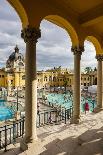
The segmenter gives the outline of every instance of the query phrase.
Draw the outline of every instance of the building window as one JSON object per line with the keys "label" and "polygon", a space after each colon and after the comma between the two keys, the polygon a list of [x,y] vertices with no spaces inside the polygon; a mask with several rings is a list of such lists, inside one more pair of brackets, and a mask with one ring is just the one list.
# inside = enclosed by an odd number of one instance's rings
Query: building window
{"label": "building window", "polygon": [[1,79],[1,74],[0,77]]}
{"label": "building window", "polygon": [[4,77],[4,75],[1,76]]}
{"label": "building window", "polygon": [[47,81],[47,77],[45,75],[44,80],[45,81]]}
{"label": "building window", "polygon": [[56,81],[56,77],[53,77],[53,81],[55,82]]}
{"label": "building window", "polygon": [[86,86],[86,83],[84,83],[84,86]]}
{"label": "building window", "polygon": [[25,75],[23,75],[22,78],[22,80],[25,80]]}
{"label": "building window", "polygon": [[11,84],[13,84],[13,80],[11,80]]}
{"label": "building window", "polygon": [[52,81],[52,77],[50,75],[49,77],[49,81]]}

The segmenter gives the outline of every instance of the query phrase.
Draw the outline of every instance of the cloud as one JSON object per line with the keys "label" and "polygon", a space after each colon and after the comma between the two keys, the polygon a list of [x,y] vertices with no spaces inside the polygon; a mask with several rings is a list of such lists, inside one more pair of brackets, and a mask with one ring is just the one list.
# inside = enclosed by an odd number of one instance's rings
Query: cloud
{"label": "cloud", "polygon": [[[41,23],[40,27],[41,29],[41,37],[42,38],[38,39],[37,48],[37,68],[40,69],[44,69],[56,66],[61,66],[71,68],[73,68],[73,54],[71,51],[71,44],[72,46],[71,40],[69,36],[65,30],[49,22],[50,21],[43,20]],[[20,20],[16,12],[15,11],[9,4],[6,0],[0,0],[0,65],[1,67],[6,64],[5,63],[10,54],[12,53],[16,44],[18,44],[19,47],[21,52],[25,55],[25,44],[22,38],[21,37],[21,29],[22,29]],[[85,51],[82,55],[81,62],[81,66],[83,67],[90,66],[94,67],[96,65],[95,54],[95,50],[92,44],[91,43],[86,41],[85,44]]]}

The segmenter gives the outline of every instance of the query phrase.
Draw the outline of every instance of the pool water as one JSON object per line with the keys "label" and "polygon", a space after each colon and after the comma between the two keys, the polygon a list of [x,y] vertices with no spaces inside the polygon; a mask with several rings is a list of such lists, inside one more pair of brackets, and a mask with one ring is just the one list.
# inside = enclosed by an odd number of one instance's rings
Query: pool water
{"label": "pool water", "polygon": [[[69,93],[65,94],[61,94],[51,93],[47,95],[47,99],[50,104],[59,105],[60,107],[60,105],[65,108],[68,109],[73,105],[73,96]],[[82,97],[81,98],[81,103],[80,108],[83,113],[84,109],[84,106],[85,102],[88,102],[89,106],[89,110],[92,111],[93,111],[93,104],[95,109],[96,105],[96,101],[94,99],[93,101],[91,97],[86,98]]]}
{"label": "pool water", "polygon": [[7,107],[6,107],[5,103],[6,104],[5,100],[1,100],[0,98],[0,121],[2,121],[13,118],[13,113],[12,109],[11,109]]}

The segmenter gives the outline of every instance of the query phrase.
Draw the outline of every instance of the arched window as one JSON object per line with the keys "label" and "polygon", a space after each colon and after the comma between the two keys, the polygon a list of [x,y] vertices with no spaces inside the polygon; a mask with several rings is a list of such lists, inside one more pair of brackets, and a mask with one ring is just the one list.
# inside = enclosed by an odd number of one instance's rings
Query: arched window
{"label": "arched window", "polygon": [[25,75],[23,75],[22,78],[22,80],[25,80]]}
{"label": "arched window", "polygon": [[49,81],[52,81],[52,77],[50,75],[49,77]]}
{"label": "arched window", "polygon": [[56,77],[54,75],[53,80],[55,83],[56,81]]}

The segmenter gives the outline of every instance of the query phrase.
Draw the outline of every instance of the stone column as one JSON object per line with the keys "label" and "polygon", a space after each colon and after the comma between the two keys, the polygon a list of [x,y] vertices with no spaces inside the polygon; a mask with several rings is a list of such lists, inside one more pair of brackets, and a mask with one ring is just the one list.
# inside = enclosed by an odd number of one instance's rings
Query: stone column
{"label": "stone column", "polygon": [[25,136],[24,140],[26,143],[35,141],[37,138],[36,127],[37,109],[37,80],[36,63],[36,46],[37,40],[41,35],[40,30],[36,28],[33,28],[29,26],[25,28],[21,31],[21,36],[24,40],[26,44],[26,48],[25,63],[25,73],[26,77],[25,82]]}
{"label": "stone column", "polygon": [[73,118],[71,119],[71,123],[79,123],[80,114],[80,110],[81,96],[81,80],[80,65],[81,55],[84,50],[84,47],[72,47],[71,50],[73,52],[74,56],[74,68],[73,83]]}
{"label": "stone column", "polygon": [[97,57],[96,58],[98,62],[97,73],[97,108],[100,108],[98,109],[102,108],[102,67],[103,55],[99,54],[95,56]]}

